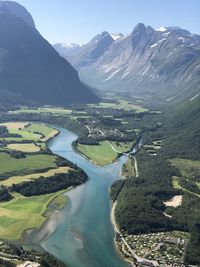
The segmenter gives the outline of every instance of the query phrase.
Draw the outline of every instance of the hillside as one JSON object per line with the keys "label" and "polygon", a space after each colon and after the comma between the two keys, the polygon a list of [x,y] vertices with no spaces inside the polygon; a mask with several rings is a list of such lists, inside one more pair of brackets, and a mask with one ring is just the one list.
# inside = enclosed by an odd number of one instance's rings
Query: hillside
{"label": "hillside", "polygon": [[5,106],[13,103],[13,97],[14,95],[16,104],[30,103],[34,102],[38,104],[57,105],[65,105],[69,103],[74,103],[97,102],[98,98],[92,91],[92,90],[82,83],[80,80],[77,72],[64,58],[60,57],[53,47],[42,37],[36,29],[31,16],[25,9],[16,3],[6,1],[0,3],[0,70],[0,98],[4,97],[5,100],[3,104]]}
{"label": "hillside", "polygon": [[199,95],[187,102],[184,102],[175,107],[171,108],[171,112],[167,114],[166,123],[167,128],[166,131],[165,154],[167,154],[171,157],[179,157],[200,160],[200,115],[199,117],[200,111],[200,93]]}
{"label": "hillside", "polygon": [[87,44],[77,47],[76,54],[70,52],[68,48],[62,46],[62,51],[57,44],[55,48],[73,64],[79,71],[81,78],[86,82],[92,86],[98,84],[99,89],[130,92],[134,95],[152,99],[152,96],[165,101],[185,99],[185,97],[191,97],[198,93],[200,89],[199,84],[200,62],[200,36],[179,27],[162,27],[156,30],[149,26],[139,23],[129,35],[121,35],[117,38],[107,32],[98,35]]}

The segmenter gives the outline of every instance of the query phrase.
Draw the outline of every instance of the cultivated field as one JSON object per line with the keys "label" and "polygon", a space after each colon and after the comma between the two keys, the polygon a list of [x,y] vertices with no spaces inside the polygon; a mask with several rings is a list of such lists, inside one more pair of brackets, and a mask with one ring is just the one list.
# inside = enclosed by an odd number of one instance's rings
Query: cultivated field
{"label": "cultivated field", "polygon": [[44,154],[28,155],[27,154],[25,158],[19,158],[19,159],[12,157],[7,153],[2,152],[4,153],[0,153],[0,179],[4,179],[14,175],[24,175],[32,173],[36,171],[45,170],[43,169],[50,168],[56,168],[57,166],[55,162],[56,157],[57,156]]}
{"label": "cultivated field", "polygon": [[142,112],[146,112],[149,110],[145,108],[144,108],[141,106],[131,103],[127,102],[129,101],[123,100],[118,100],[116,103],[102,102],[96,105],[92,104],[89,104],[90,107],[101,108],[106,108],[121,109],[127,111],[133,111],[133,110],[137,112],[138,113]]}
{"label": "cultivated field", "polygon": [[104,142],[100,142],[100,145],[86,145],[78,144],[77,149],[77,150],[83,154],[89,159],[96,164],[101,166],[109,164],[113,162],[117,157],[118,156],[118,152],[121,153],[125,152],[131,149],[132,145],[132,142],[126,143],[128,144],[122,143],[120,143],[118,147],[115,142],[102,141]]}
{"label": "cultivated field", "polygon": [[32,109],[26,108],[22,108],[18,110],[13,111],[9,112],[13,114],[24,113],[43,113],[55,115],[67,115],[71,114],[72,110],[68,109],[56,108],[47,108],[43,107],[45,108],[38,108]]}
{"label": "cultivated field", "polygon": [[12,176],[5,180],[1,182],[1,185],[8,186],[12,186],[12,184],[17,184],[21,183],[25,181],[29,181],[35,179],[36,179],[42,176],[43,177],[48,177],[52,176],[56,174],[62,173],[66,173],[68,172],[70,168],[66,166],[67,167],[61,167],[53,169],[51,169],[45,172],[41,172],[33,173],[28,175],[20,176]]}
{"label": "cultivated field", "polygon": [[38,152],[42,149],[41,148],[33,143],[12,143],[14,144],[9,144],[5,147],[11,150],[14,150],[23,152],[27,153],[30,152],[34,153],[32,152]]}
{"label": "cultivated field", "polygon": [[[0,203],[0,239],[16,240],[20,238],[24,230],[26,229],[39,228],[45,220],[44,214],[50,202],[56,197],[63,193],[65,191],[59,191],[61,192],[44,195],[29,197],[24,197],[19,194],[15,193],[15,198],[8,202]],[[61,201],[62,197],[58,202],[58,205],[63,205],[63,200]]]}

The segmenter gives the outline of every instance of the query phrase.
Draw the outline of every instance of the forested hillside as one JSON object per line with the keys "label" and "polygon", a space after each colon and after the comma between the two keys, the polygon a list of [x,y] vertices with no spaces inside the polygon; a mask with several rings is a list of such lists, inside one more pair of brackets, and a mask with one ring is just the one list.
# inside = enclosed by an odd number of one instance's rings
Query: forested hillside
{"label": "forested hillside", "polygon": [[[139,170],[139,178],[131,177],[124,182],[124,185],[119,181],[112,186],[111,195],[113,198],[117,198],[118,203],[116,211],[117,221],[122,229],[130,234],[138,234],[177,230],[191,233],[191,236],[185,257],[185,263],[190,264],[200,264],[199,252],[200,250],[200,242],[198,238],[200,233],[198,224],[200,220],[200,203],[199,205],[200,192],[199,184],[200,162],[200,100],[198,95],[196,98],[184,103],[165,107],[164,114],[159,114],[155,120],[160,120],[160,127],[155,131],[143,134],[144,147],[136,154]],[[174,195],[179,195],[183,196],[182,204],[175,208],[172,207],[166,208],[164,201],[171,199]],[[151,151],[155,146],[155,142],[162,144],[160,150],[155,151]]]}

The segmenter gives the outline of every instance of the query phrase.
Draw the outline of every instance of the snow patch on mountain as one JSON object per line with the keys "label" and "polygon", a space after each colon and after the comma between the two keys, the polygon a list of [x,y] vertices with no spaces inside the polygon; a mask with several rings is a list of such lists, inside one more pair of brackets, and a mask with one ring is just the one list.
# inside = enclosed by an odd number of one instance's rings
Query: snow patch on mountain
{"label": "snow patch on mountain", "polygon": [[112,73],[111,74],[108,78],[105,79],[105,81],[112,79],[120,70],[121,69],[118,69],[116,70]]}
{"label": "snow patch on mountain", "polygon": [[115,41],[118,40],[122,39],[124,36],[123,34],[119,33],[114,33],[112,34],[111,35],[111,36]]}
{"label": "snow patch on mountain", "polygon": [[197,98],[200,94],[199,92],[198,94],[197,94],[193,97],[189,100],[192,101]]}
{"label": "snow patch on mountain", "polygon": [[154,44],[150,46],[152,48],[157,46],[158,44],[159,43],[154,43]]}
{"label": "snow patch on mountain", "polygon": [[166,28],[162,26],[163,27],[161,27],[155,31],[157,31],[163,32],[167,31],[167,28]]}

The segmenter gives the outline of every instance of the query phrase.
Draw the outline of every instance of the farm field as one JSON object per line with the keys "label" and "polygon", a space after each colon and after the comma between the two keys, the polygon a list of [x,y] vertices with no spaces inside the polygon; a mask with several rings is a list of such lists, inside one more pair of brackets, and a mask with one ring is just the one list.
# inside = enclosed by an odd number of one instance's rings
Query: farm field
{"label": "farm field", "polygon": [[118,100],[116,103],[102,102],[97,105],[91,104],[89,104],[90,107],[101,108],[109,108],[118,109],[122,109],[126,111],[136,111],[138,113],[146,112],[149,110],[145,108],[140,106],[141,105],[132,104],[134,103],[129,103],[128,101],[124,100]]}
{"label": "farm field", "polygon": [[20,136],[18,137],[7,137],[3,139],[10,142],[20,142],[28,140],[29,141],[40,141],[45,142],[49,140],[51,138],[58,134],[58,130],[52,128],[44,124],[34,123],[14,123],[10,122],[12,123],[4,123],[0,124],[0,125],[5,126],[6,126],[10,134],[15,134]]}
{"label": "farm field", "polygon": [[31,152],[39,152],[41,150],[40,146],[38,146],[33,143],[23,143],[25,144],[19,143],[15,143],[13,144],[9,144],[5,147],[11,150],[14,150],[24,152],[28,152],[26,153]]}
{"label": "farm field", "polygon": [[40,171],[49,168],[53,168],[57,167],[56,162],[55,164],[56,157],[57,156],[44,154],[28,155],[27,154],[25,158],[16,158],[12,157],[7,153],[4,152],[0,153],[0,179],[6,178],[10,176],[17,175],[24,175],[32,173],[36,171]]}
{"label": "farm field", "polygon": [[9,122],[5,123],[1,123],[0,126],[5,126],[9,129],[14,129],[18,130],[23,128],[29,124],[28,122]]}
{"label": "farm field", "polygon": [[12,111],[10,111],[11,114],[26,113],[45,113],[53,115],[67,115],[71,114],[72,110],[70,109],[54,108],[49,108],[51,107],[47,108],[46,107],[42,108],[38,108],[32,109],[26,108],[22,108],[18,110]]}
{"label": "farm field", "polygon": [[[37,228],[42,225],[46,218],[44,214],[48,206],[52,200],[65,192],[65,190],[59,192],[45,195],[29,197],[25,197],[20,195],[21,194],[14,193],[15,198],[8,202],[0,203],[0,239],[16,240],[20,238],[24,230],[27,229]],[[61,198],[57,200],[58,205],[62,205],[64,200]]]}
{"label": "farm field", "polygon": [[51,169],[45,172],[33,173],[28,175],[20,176],[12,176],[5,180],[1,182],[2,185],[7,186],[11,186],[13,184],[18,184],[23,182],[28,181],[35,179],[36,179],[42,176],[43,177],[48,177],[52,176],[56,174],[62,173],[66,173],[68,172],[70,168],[66,166],[65,167],[61,167],[53,169]]}
{"label": "farm field", "polygon": [[128,142],[127,144],[123,143],[119,143],[118,147],[116,143],[117,142],[112,142],[104,141],[99,143],[101,144],[99,145],[88,145],[78,144],[77,149],[77,150],[83,154],[89,159],[96,164],[101,166],[106,165],[111,163],[117,158],[118,154],[118,152],[121,153],[125,152],[131,149],[132,145],[132,142]]}
{"label": "farm field", "polygon": [[36,132],[45,135],[43,136],[48,136],[53,130],[53,129],[43,124],[32,123],[28,125],[25,129],[25,130],[29,132],[36,133]]}

